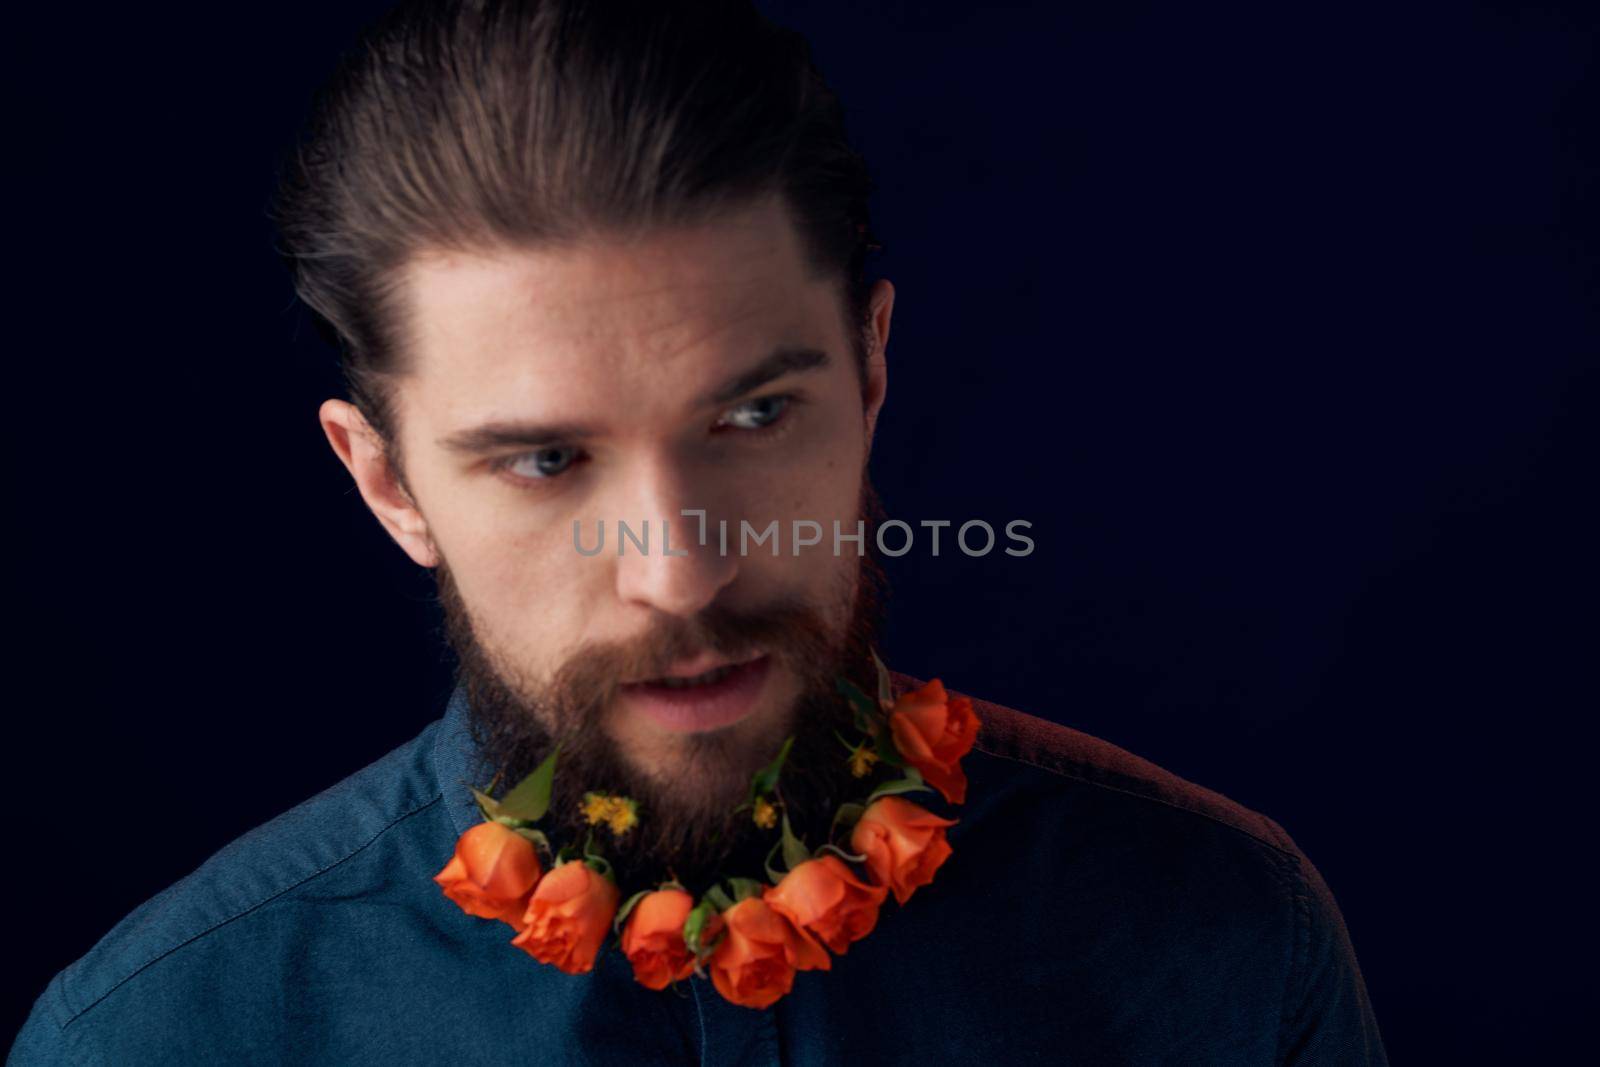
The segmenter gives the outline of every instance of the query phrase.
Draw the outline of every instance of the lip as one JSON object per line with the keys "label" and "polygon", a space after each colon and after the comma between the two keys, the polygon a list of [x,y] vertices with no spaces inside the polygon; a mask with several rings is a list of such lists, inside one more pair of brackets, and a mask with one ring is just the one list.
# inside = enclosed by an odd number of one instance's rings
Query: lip
{"label": "lip", "polygon": [[[672,733],[696,733],[729,726],[747,717],[754,709],[766,686],[772,662],[771,657],[764,654],[737,664],[727,676],[712,684],[680,688],[671,688],[646,682],[626,683],[619,687],[620,698],[627,709],[644,717],[660,728]],[[689,677],[726,664],[713,656],[686,661],[683,668],[674,667],[665,677]],[[706,666],[696,665],[703,660],[708,661]]]}
{"label": "lip", "polygon": [[686,678],[705,673],[718,667],[748,663],[763,657],[760,653],[747,655],[742,658],[720,656],[708,650],[700,653],[690,659],[678,661],[662,674],[655,675],[650,679],[640,679],[626,684],[638,684],[662,677],[673,678]]}

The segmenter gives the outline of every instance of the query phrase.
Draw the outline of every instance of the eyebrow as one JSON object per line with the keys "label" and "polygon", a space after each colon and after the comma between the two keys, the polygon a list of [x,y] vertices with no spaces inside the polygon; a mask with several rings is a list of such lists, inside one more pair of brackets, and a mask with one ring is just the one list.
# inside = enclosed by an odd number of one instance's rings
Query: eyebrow
{"label": "eyebrow", "polygon": [[493,421],[488,423],[438,439],[438,444],[449,451],[467,454],[481,454],[512,446],[528,448],[537,448],[579,440],[596,435],[593,429],[577,424],[538,424],[504,421]]}
{"label": "eyebrow", "polygon": [[701,399],[701,406],[726,405],[777,379],[790,374],[823,369],[829,364],[829,356],[822,350],[808,347],[780,346],[755,366],[733,378]]}
{"label": "eyebrow", "polygon": [[[569,443],[597,436],[599,431],[592,427],[577,423],[536,424],[524,422],[496,420],[440,438],[437,443],[449,451],[468,454],[480,454],[510,447],[534,448]],[[821,349],[799,346],[780,346],[759,362],[703,396],[698,403],[705,407],[726,405],[771,382],[790,374],[819,370],[829,365],[829,355]]]}

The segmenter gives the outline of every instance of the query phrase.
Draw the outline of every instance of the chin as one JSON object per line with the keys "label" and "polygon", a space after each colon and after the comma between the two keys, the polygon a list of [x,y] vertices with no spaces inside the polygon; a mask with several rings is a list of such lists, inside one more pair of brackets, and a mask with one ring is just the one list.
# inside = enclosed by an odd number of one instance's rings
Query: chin
{"label": "chin", "polygon": [[735,805],[744,800],[752,776],[775,757],[793,726],[793,699],[787,692],[781,702],[757,709],[740,721],[718,729],[691,733],[667,733],[643,727],[612,736],[634,771],[659,793],[686,806],[707,806],[707,796],[717,796]]}

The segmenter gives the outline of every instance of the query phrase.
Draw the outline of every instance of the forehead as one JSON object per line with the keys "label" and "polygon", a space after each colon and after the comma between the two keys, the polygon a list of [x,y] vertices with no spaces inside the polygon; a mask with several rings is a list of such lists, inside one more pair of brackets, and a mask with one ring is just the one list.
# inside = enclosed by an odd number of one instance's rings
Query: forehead
{"label": "forehead", "polygon": [[834,348],[843,336],[842,304],[836,283],[811,273],[798,233],[779,199],[769,197],[697,225],[649,230],[635,235],[601,234],[556,246],[476,252],[429,252],[416,256],[401,272],[401,288],[411,377],[439,398],[466,402],[469,394],[491,387],[505,401],[597,380],[669,383],[701,364],[748,360],[779,343]]}

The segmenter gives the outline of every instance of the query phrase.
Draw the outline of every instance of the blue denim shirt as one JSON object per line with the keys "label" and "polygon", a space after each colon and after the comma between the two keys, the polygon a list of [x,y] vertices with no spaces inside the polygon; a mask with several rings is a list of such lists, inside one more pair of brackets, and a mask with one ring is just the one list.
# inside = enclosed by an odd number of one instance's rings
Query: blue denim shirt
{"label": "blue denim shirt", "polygon": [[[568,976],[508,945],[509,927],[463,914],[430,879],[450,857],[456,837],[480,818],[464,784],[471,753],[461,689],[442,716],[411,742],[221,849],[194,872],[137,908],[44,988],[11,1051],[8,1064],[339,1063],[822,1065],[872,1063],[1229,1064],[1385,1064],[1384,1052],[1341,915],[1318,873],[1276,823],[1094,738],[988,702],[974,701],[984,727],[968,760],[969,794],[947,836],[954,850],[936,879],[903,906],[887,905],[873,934],[834,959],[831,971],[798,974],[793,992],[765,1011],[731,1005],[700,977],[661,993],[639,986],[613,943],[586,976]],[[896,675],[897,690],[921,683]]]}

